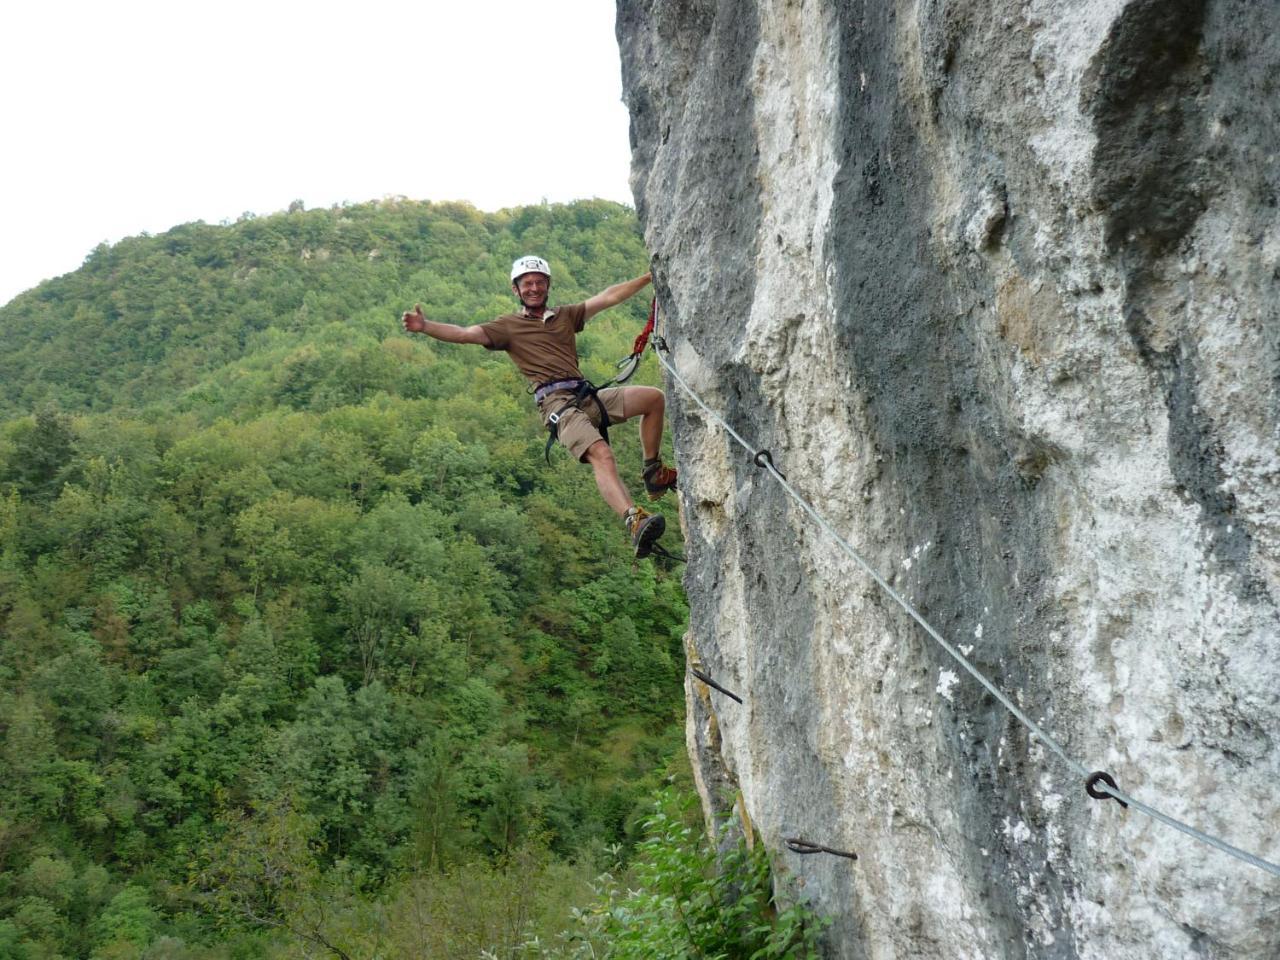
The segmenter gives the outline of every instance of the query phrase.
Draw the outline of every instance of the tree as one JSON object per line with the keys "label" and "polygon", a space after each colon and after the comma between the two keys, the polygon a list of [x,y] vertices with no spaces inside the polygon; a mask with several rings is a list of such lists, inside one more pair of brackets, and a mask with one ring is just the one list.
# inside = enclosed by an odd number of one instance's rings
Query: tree
{"label": "tree", "polygon": [[381,564],[365,564],[340,591],[340,608],[350,636],[359,650],[364,686],[374,679],[379,659],[389,639],[407,628],[409,620],[420,608],[414,581],[406,574]]}
{"label": "tree", "polygon": [[63,469],[72,459],[75,449],[75,440],[69,419],[46,405],[38,410],[29,425],[23,425],[14,433],[12,450],[4,478],[12,481],[21,496],[42,502],[56,496]]}
{"label": "tree", "polygon": [[[419,296],[438,317],[476,323],[510,307],[505,265],[529,243],[547,243],[562,296],[573,299],[643,270],[644,253],[632,213],[609,203],[486,214],[465,205],[400,201],[260,217],[221,227],[195,224],[97,249],[83,268],[0,310],[0,715],[0,942],[36,956],[221,957],[250,921],[242,911],[220,928],[188,914],[180,892],[194,858],[246,816],[258,822],[286,798],[308,833],[297,868],[332,894],[319,935],[348,955],[376,956],[377,902],[421,868],[438,878],[473,861],[478,884],[501,874],[505,897],[520,881],[486,859],[533,845],[558,858],[587,843],[620,839],[638,798],[678,739],[679,581],[629,567],[615,519],[597,503],[589,478],[563,458],[546,468],[536,413],[506,358],[402,336],[394,318]],[[640,321],[632,303],[593,324],[582,341],[584,363],[598,375],[627,350]],[[61,891],[64,864],[75,868],[70,901]],[[634,436],[621,431],[620,456],[636,456]]]}
{"label": "tree", "polygon": [[283,930],[302,941],[319,947],[339,960],[350,960],[359,955],[342,938],[342,932],[336,920],[346,906],[347,897],[340,882],[322,872],[316,860],[324,846],[315,837],[315,821],[298,812],[291,797],[285,795],[245,813],[230,813],[223,819],[224,832],[221,839],[205,848],[197,882],[206,901],[225,918]]}
{"label": "tree", "polygon": [[92,923],[91,929],[98,947],[97,954],[122,956],[124,952],[119,948],[129,945],[139,949],[149,944],[160,924],[160,916],[151,904],[147,890],[137,884],[128,884],[112,898],[104,910]]}

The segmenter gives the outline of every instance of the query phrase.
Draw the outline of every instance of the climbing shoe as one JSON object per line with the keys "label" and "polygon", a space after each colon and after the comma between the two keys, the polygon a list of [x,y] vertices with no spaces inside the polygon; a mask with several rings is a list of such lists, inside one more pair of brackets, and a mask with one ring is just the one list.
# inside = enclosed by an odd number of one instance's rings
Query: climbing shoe
{"label": "climbing shoe", "polygon": [[662,464],[659,459],[645,461],[642,475],[645,489],[651,500],[658,500],[669,490],[675,489],[677,485],[677,471]]}
{"label": "climbing shoe", "polygon": [[648,556],[657,540],[665,530],[665,518],[659,514],[650,514],[637,506],[633,506],[627,513],[624,520],[637,559]]}

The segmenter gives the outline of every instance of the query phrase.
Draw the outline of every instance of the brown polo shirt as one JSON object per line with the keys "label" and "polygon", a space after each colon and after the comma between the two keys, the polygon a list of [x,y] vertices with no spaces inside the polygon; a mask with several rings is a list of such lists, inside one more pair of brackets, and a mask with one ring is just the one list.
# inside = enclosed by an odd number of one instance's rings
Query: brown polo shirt
{"label": "brown polo shirt", "polygon": [[521,373],[535,386],[557,380],[582,379],[576,348],[576,334],[583,330],[586,318],[584,303],[558,306],[539,319],[521,313],[504,315],[481,326],[489,341],[489,349],[506,351]]}

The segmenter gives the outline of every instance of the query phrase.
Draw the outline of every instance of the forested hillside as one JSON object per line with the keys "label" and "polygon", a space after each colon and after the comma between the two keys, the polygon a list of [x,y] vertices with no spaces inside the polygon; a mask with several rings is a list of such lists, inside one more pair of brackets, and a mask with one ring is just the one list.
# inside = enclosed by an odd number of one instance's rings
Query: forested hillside
{"label": "forested hillside", "polygon": [[[466,204],[387,202],[243,219],[230,227],[188,223],[157,237],[136,237],[93,250],[80,270],[36,287],[0,309],[0,329],[7,345],[0,355],[0,412],[23,415],[47,399],[64,411],[138,409],[156,403],[188,409],[246,412],[249,403],[330,408],[384,389],[407,397],[442,397],[461,384],[422,377],[420,367],[434,356],[376,348],[395,333],[394,315],[419,299],[430,317],[458,322],[483,322],[512,305],[506,273],[513,258],[531,250],[544,251],[556,272],[553,299],[568,303],[648,268],[634,216],[627,208],[600,200],[483,214]],[[645,304],[636,301],[615,311],[612,325],[643,317]],[[600,337],[587,337],[585,353],[602,344]],[[226,368],[241,359],[257,361],[244,368]],[[276,367],[269,378],[246,375]],[[315,351],[293,352],[307,344]]]}
{"label": "forested hillside", "polygon": [[[443,946],[389,946],[406,929],[426,938],[436,915],[457,921],[527,897],[529,883],[574,897],[608,845],[633,839],[636,818],[679,749],[684,601],[677,571],[631,560],[621,525],[599,501],[589,472],[558,450],[548,468],[533,403],[506,356],[404,335],[398,314],[418,300],[433,319],[478,323],[510,308],[507,266],[522,252],[546,255],[555,273],[552,300],[570,302],[648,269],[632,211],[603,201],[483,214],[465,205],[400,201],[243,219],[231,226],[188,225],[94,250],[81,270],[25,293],[0,311],[0,624],[0,726],[0,957],[255,957],[301,948],[334,956],[336,924],[381,904],[385,956],[446,956]],[[595,321],[580,341],[587,373],[601,381],[641,327],[648,302],[639,297]],[[631,426],[613,431],[624,474],[638,476],[639,448]]]}

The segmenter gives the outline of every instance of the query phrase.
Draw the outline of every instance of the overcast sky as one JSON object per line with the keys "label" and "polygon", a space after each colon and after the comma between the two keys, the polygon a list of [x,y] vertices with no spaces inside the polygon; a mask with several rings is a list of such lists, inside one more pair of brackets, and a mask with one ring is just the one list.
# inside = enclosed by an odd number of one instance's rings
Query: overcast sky
{"label": "overcast sky", "polygon": [[7,4],[0,24],[0,304],[45,279],[76,269],[95,245],[196,220],[212,223],[281,210],[296,198],[313,207],[399,195],[428,200],[467,200],[486,211],[519,204],[601,197],[631,204],[627,114],[623,106],[612,0],[511,0],[314,2],[223,0],[215,5],[146,0],[46,1]]}

